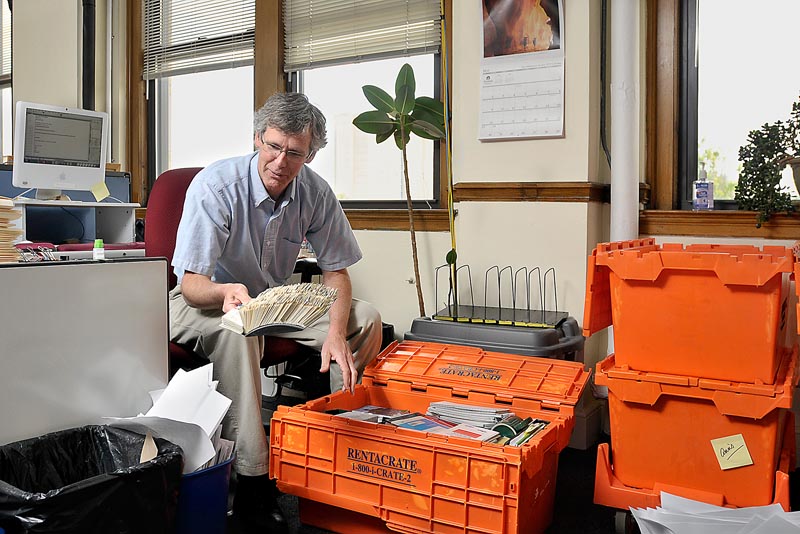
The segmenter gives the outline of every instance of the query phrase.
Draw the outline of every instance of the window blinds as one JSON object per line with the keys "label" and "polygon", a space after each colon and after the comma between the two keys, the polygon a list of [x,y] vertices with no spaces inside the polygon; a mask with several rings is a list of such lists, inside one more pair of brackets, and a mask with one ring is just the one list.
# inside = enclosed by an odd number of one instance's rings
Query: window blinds
{"label": "window blinds", "polygon": [[147,79],[249,65],[253,63],[254,48],[255,0],[144,0],[143,5],[144,66],[143,79]]}
{"label": "window blinds", "polygon": [[323,66],[357,62],[370,59],[395,57],[438,52],[440,44],[440,0],[283,0],[285,46],[284,71],[289,72]]}
{"label": "window blinds", "polygon": [[8,7],[8,3],[3,0],[0,12],[0,80],[10,77],[12,72],[11,55],[11,12]]}

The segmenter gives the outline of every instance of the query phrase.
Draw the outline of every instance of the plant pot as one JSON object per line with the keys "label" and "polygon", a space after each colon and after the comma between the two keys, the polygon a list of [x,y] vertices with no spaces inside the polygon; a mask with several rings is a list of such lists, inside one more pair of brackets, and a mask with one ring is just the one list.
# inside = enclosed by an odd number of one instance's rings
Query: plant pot
{"label": "plant pot", "polygon": [[800,157],[794,157],[785,161],[785,164],[792,169],[793,177],[794,182],[798,192],[800,195]]}

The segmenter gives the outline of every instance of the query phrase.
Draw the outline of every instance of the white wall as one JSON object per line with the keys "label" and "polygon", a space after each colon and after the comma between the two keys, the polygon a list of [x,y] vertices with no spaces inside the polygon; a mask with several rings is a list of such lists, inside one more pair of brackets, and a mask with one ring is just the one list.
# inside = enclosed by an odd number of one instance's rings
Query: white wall
{"label": "white wall", "polygon": [[[482,14],[479,2],[454,3],[453,26],[453,166],[455,183],[470,182],[598,181],[599,135],[599,78],[598,74],[600,19],[599,3],[588,0],[564,1],[565,101],[565,134],[564,138],[485,142],[478,141],[479,76],[482,53]],[[556,268],[558,308],[567,311],[582,324],[587,254],[602,233],[602,207],[584,203],[520,202],[463,202],[458,204],[457,228],[459,265],[469,264],[472,272],[476,304],[483,304],[484,273],[491,265],[510,266],[513,271],[523,267]],[[459,282],[464,303],[464,284]],[[587,359],[594,362],[595,356],[587,353]]]}
{"label": "white wall", "polygon": [[[79,108],[83,107],[81,84],[82,80],[82,2],[78,0],[25,0],[14,3],[12,21],[13,43],[12,47],[13,81],[12,96],[14,102],[21,100],[53,105]],[[116,37],[114,53],[112,115],[111,133],[113,161],[119,161],[125,125],[124,114],[127,98],[124,90],[127,73],[124,38],[125,19],[124,12],[124,2],[117,0],[97,0],[95,10],[95,110],[109,112],[106,95],[107,81],[107,8],[113,3],[114,19],[112,23]]]}
{"label": "white wall", "polygon": [[[396,336],[401,337],[410,328],[412,320],[419,316],[416,290],[413,284],[414,276],[409,232],[357,231],[356,235],[365,257],[349,270],[353,281],[354,297],[372,302],[381,312],[383,321],[394,325]],[[420,274],[427,316],[444,307],[446,278],[440,278],[439,289],[440,294],[438,304],[434,294],[434,271],[437,266],[445,263],[445,255],[450,249],[450,238],[448,233],[436,232],[417,232],[417,242]]]}
{"label": "white wall", "polygon": [[454,178],[456,182],[539,181],[595,181],[597,174],[596,156],[598,143],[598,130],[589,128],[590,122],[596,123],[599,110],[599,98],[594,98],[593,84],[597,84],[600,78],[590,79],[591,62],[599,59],[599,2],[588,0],[564,1],[565,97],[565,138],[510,141],[480,142],[477,137],[478,125],[480,62],[483,51],[481,2],[453,2],[453,126]]}
{"label": "white wall", "polygon": [[12,50],[13,80],[13,99],[71,107],[80,107],[81,99],[79,91],[80,72],[79,61],[81,57],[79,45],[80,26],[79,11],[80,3],[76,0],[24,0],[13,4],[12,26],[13,42]]}

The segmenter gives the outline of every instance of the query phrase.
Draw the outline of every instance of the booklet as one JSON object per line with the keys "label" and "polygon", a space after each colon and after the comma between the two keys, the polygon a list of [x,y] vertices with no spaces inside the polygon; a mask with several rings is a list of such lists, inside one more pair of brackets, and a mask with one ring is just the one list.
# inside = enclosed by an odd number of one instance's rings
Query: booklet
{"label": "booklet", "polygon": [[419,415],[407,410],[390,408],[372,405],[366,405],[354,410],[357,412],[362,412],[371,414],[377,417],[377,422],[382,423],[390,423],[395,420],[407,417],[410,415]]}
{"label": "booklet", "polygon": [[500,435],[497,431],[487,429],[467,424],[459,424],[442,432],[443,435],[467,438],[482,441],[492,441]]}
{"label": "booklet", "polygon": [[432,416],[415,413],[411,415],[391,421],[391,424],[403,428],[433,433],[442,433],[456,425],[448,422]]}
{"label": "booklet", "polygon": [[427,413],[457,424],[462,423],[478,426],[489,429],[509,415],[513,415],[508,408],[500,408],[463,404],[444,401],[430,403]]}

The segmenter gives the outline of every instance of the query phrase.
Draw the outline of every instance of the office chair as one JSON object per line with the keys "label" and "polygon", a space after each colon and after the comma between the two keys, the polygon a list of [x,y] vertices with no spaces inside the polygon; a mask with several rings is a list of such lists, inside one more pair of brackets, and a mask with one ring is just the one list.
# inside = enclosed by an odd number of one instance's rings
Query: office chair
{"label": "office chair", "polygon": [[[157,178],[148,198],[144,226],[145,248],[145,256],[162,256],[167,258],[170,264],[173,256],[178,226],[181,218],[186,192],[190,183],[201,168],[180,168],[166,171]],[[304,346],[294,340],[277,337],[266,336],[264,354],[261,361],[261,367],[266,368],[281,363],[287,363],[284,373],[276,379],[278,390],[275,396],[279,396],[281,385],[304,391],[310,399],[327,394],[329,387],[327,374],[318,373],[321,359],[319,352]],[[190,369],[207,364],[207,360],[193,351],[191,347],[169,342],[169,366],[171,377],[179,368]],[[171,264],[168,269],[168,287],[170,291],[178,283]]]}

